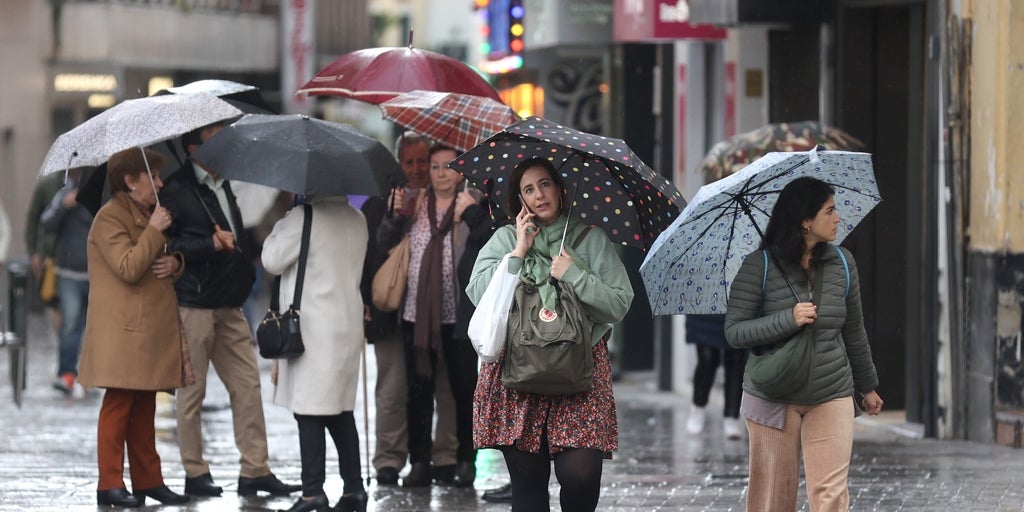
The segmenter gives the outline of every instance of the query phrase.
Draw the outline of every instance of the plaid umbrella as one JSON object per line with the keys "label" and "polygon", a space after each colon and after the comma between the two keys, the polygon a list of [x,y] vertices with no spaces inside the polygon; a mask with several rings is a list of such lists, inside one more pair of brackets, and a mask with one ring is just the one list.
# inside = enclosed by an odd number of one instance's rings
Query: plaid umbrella
{"label": "plaid umbrella", "polygon": [[859,140],[841,130],[813,121],[770,124],[749,132],[742,133],[715,144],[707,154],[698,169],[704,176],[706,184],[736,172],[765,154],[771,152],[807,151],[820,145],[822,149],[844,151],[861,151],[866,147]]}
{"label": "plaid umbrella", "polygon": [[531,117],[506,128],[451,162],[450,166],[463,174],[478,188],[486,192],[497,217],[513,218],[507,207],[509,194],[508,179],[515,165],[524,159],[539,156],[549,159],[559,171],[568,196],[572,199],[572,214],[577,215],[587,223],[600,226],[612,241],[646,250],[662,230],[668,227],[686,203],[679,191],[667,180],[640,160],[622,140],[581,132],[541,118]]}
{"label": "plaid umbrella", "polygon": [[836,208],[841,217],[835,244],[839,244],[870,211],[881,201],[869,153],[813,151],[806,152],[769,153],[737,173],[702,187],[672,225],[661,234],[651,248],[640,269],[654,315],[725,313],[729,287],[744,258],[758,248],[779,193],[792,179],[807,176],[822,180],[834,188]]}
{"label": "plaid umbrella", "polygon": [[330,95],[346,97],[377,105],[402,93],[414,90],[448,91],[488,97],[500,101],[498,94],[484,78],[465,63],[439,53],[413,48],[411,44],[407,47],[382,47],[359,50],[343,55],[326,66],[296,92],[312,95]]}
{"label": "plaid umbrella", "polygon": [[398,96],[379,104],[384,118],[433,140],[452,147],[460,152],[464,152],[475,146],[488,137],[520,119],[507,105],[486,97],[455,93],[415,90]]}

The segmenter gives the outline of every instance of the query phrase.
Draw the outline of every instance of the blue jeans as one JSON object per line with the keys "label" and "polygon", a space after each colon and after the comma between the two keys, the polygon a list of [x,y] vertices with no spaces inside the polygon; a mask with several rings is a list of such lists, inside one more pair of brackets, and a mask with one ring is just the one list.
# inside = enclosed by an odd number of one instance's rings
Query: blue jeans
{"label": "blue jeans", "polygon": [[86,309],[88,304],[89,284],[88,280],[79,280],[58,276],[57,281],[59,304],[62,319],[59,334],[59,359],[58,376],[69,373],[76,376],[80,350],[86,322]]}

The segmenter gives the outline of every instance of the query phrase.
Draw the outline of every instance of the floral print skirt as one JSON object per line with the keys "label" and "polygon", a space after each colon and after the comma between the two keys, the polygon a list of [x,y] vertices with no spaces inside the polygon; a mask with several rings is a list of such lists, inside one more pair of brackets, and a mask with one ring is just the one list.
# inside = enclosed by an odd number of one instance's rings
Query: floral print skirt
{"label": "floral print skirt", "polygon": [[497,448],[514,445],[521,450],[535,453],[540,452],[542,437],[546,433],[550,454],[555,454],[567,448],[588,448],[602,451],[607,459],[618,447],[618,427],[611,378],[611,362],[605,339],[593,346],[594,371],[591,391],[572,395],[544,395],[522,392],[506,388],[501,381],[501,360],[494,363],[482,363],[473,404],[473,439],[476,448]]}

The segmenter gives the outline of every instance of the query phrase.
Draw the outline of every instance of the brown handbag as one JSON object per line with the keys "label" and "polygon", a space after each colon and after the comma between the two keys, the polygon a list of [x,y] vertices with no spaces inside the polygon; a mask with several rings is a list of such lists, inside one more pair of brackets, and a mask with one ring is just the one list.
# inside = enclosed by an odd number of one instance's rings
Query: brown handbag
{"label": "brown handbag", "polygon": [[407,285],[410,253],[410,238],[407,232],[398,244],[389,251],[388,257],[375,274],[372,283],[372,304],[379,310],[383,312],[393,312],[398,310],[404,297]]}
{"label": "brown handbag", "polygon": [[[410,234],[406,232],[398,244],[389,251],[387,258],[374,275],[371,285],[371,300],[374,307],[383,312],[393,312],[399,310],[405,295],[408,278],[410,251]],[[425,191],[421,191],[417,198],[413,212],[413,223],[425,196]]]}

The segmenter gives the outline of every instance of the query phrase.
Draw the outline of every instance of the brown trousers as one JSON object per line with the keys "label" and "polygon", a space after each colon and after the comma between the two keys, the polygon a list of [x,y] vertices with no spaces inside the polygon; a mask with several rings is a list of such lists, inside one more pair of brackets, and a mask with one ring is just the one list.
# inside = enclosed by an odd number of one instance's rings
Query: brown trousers
{"label": "brown trousers", "polygon": [[126,488],[123,477],[125,449],[126,445],[133,490],[155,488],[164,485],[161,469],[161,462],[156,448],[154,420],[156,391],[143,391],[109,388],[105,392],[99,415],[97,431],[97,458],[99,474],[98,491]]}
{"label": "brown trousers", "polygon": [[747,512],[793,512],[797,510],[800,456],[802,451],[810,512],[845,512],[849,510],[848,472],[852,453],[854,408],[852,397],[845,397],[814,405],[788,405],[784,427],[781,431],[748,420],[750,456],[750,475],[747,504]]}

